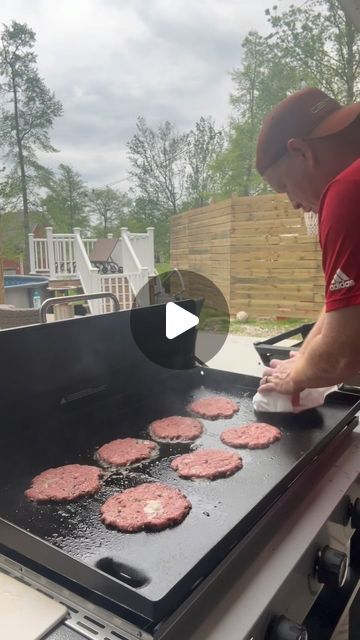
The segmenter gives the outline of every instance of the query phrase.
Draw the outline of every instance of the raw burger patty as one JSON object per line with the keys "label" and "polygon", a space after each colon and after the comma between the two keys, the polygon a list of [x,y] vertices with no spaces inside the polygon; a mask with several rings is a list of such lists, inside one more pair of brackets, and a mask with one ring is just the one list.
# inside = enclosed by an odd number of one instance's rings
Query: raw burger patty
{"label": "raw burger patty", "polygon": [[152,530],[157,531],[180,524],[191,509],[191,503],[178,489],[159,483],[145,483],[116,494],[108,499],[101,507],[101,518],[104,523],[115,527],[121,531],[128,532],[135,532],[143,530]]}
{"label": "raw burger patty", "polygon": [[232,417],[239,409],[239,405],[235,402],[225,397],[215,396],[209,396],[211,397],[202,398],[191,403],[188,408],[191,412],[208,419],[227,418]]}
{"label": "raw burger patty", "polygon": [[128,437],[130,438],[116,439],[104,445],[98,449],[97,454],[98,459],[102,462],[111,465],[120,466],[124,466],[151,459],[157,453],[158,449],[157,445],[153,442],[149,440],[144,440]]}
{"label": "raw burger patty", "polygon": [[154,421],[150,426],[149,430],[150,434],[155,440],[166,441],[192,441],[198,438],[202,434],[203,430],[202,424],[195,418],[179,416],[173,416]]}
{"label": "raw burger patty", "polygon": [[215,449],[210,449],[206,450],[200,450],[187,454],[176,457],[171,463],[171,468],[177,472],[179,476],[190,479],[199,478],[205,478],[213,480],[219,478],[230,476],[242,468],[243,465],[242,460],[238,455],[227,451]]}
{"label": "raw burger patty", "polygon": [[234,448],[248,448],[250,449],[265,448],[282,437],[281,432],[277,427],[264,423],[252,423],[234,428],[229,428],[221,433],[220,438],[223,443]]}
{"label": "raw burger patty", "polygon": [[25,496],[31,500],[36,501],[70,501],[85,496],[94,494],[101,488],[101,470],[94,466],[75,464],[72,464],[49,469],[36,476],[32,481],[31,487],[25,491]]}

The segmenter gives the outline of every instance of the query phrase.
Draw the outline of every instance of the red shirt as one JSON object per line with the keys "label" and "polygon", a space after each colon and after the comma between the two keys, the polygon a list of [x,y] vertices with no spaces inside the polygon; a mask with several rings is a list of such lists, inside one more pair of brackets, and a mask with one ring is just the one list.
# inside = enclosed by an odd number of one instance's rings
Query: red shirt
{"label": "red shirt", "polygon": [[342,308],[360,304],[360,159],[358,159],[334,179],[326,188],[321,199],[319,211],[319,235],[322,252],[323,269],[325,277],[325,299],[327,312]]}

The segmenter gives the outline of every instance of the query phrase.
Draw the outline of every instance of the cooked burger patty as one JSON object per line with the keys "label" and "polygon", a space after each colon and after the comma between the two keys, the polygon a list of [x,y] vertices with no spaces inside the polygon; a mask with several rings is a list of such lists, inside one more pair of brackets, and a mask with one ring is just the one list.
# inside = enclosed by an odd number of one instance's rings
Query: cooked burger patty
{"label": "cooked burger patty", "polygon": [[150,530],[157,531],[177,525],[183,521],[191,509],[191,503],[178,489],[159,483],[145,483],[116,494],[108,499],[101,507],[101,518],[104,523],[112,526],[124,532],[137,532],[143,530]]}
{"label": "cooked burger patty", "polygon": [[171,468],[177,472],[179,476],[189,479],[200,478],[206,478],[212,480],[229,476],[241,469],[243,465],[242,460],[238,455],[227,451],[215,449],[209,449],[207,450],[200,450],[187,454],[176,457],[171,463]]}
{"label": "cooked burger patty", "polygon": [[248,448],[250,449],[265,448],[282,437],[281,431],[278,428],[266,423],[251,423],[243,426],[227,429],[221,433],[220,438],[223,443],[234,448]]}
{"label": "cooked burger patty", "polygon": [[153,458],[158,453],[158,446],[153,442],[149,440],[143,440],[129,437],[114,440],[100,447],[97,452],[97,456],[100,462],[110,465],[119,466],[127,466],[139,462]]}
{"label": "cooked burger patty", "polygon": [[71,464],[63,466],[49,469],[36,476],[32,481],[31,487],[25,491],[25,496],[31,500],[36,501],[70,501],[85,496],[94,494],[101,488],[101,470],[94,466],[75,464]]}
{"label": "cooked burger patty", "polygon": [[191,412],[201,417],[210,419],[225,418],[232,417],[235,413],[239,411],[239,405],[229,398],[217,396],[211,396],[209,397],[203,398],[196,400],[192,403],[188,407]]}
{"label": "cooked burger patty", "polygon": [[150,426],[149,430],[150,434],[155,440],[176,442],[179,441],[192,441],[200,437],[203,431],[203,427],[199,420],[190,417],[176,416],[169,417],[154,421]]}

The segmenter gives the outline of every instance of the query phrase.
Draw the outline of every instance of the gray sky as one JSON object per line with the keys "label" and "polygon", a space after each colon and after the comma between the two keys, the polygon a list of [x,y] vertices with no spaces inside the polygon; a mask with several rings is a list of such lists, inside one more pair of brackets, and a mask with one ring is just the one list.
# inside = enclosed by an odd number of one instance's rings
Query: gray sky
{"label": "gray sky", "polygon": [[[241,64],[241,40],[250,29],[266,30],[265,9],[275,3],[271,0],[133,0],[1,0],[0,21],[7,24],[13,19],[27,23],[37,34],[38,67],[48,86],[62,102],[65,114],[56,121],[51,138],[60,153],[43,157],[44,163],[55,168],[60,162],[72,165],[91,186],[101,186],[126,177],[129,164],[126,157],[126,143],[134,133],[137,115],[143,115],[152,127],[167,119],[175,122],[179,130],[188,130],[201,115],[214,117],[218,125],[225,124],[230,114],[229,97],[231,82],[228,72]],[[291,2],[287,0],[278,0],[279,9],[285,9]],[[128,186],[125,181],[116,186],[123,189]]]}

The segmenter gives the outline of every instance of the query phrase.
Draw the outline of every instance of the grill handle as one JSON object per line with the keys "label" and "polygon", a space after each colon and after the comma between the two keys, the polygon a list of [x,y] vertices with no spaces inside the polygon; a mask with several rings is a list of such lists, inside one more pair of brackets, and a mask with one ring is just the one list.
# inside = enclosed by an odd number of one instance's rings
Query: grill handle
{"label": "grill handle", "polygon": [[115,294],[110,292],[101,292],[97,293],[82,294],[66,297],[57,297],[46,299],[42,304],[40,310],[40,319],[41,323],[46,323],[46,314],[48,309],[57,304],[67,304],[80,301],[89,300],[108,298],[112,300],[114,307],[114,311],[120,311],[120,304]]}

